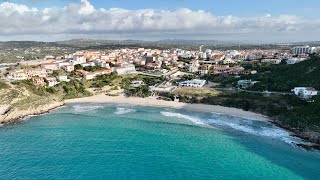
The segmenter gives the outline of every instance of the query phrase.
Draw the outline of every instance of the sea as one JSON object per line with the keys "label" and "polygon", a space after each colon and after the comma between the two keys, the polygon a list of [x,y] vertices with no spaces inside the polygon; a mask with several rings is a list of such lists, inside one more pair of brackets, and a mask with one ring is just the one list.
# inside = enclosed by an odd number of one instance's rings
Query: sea
{"label": "sea", "polygon": [[296,144],[306,142],[293,136],[288,132],[269,123],[247,118],[235,117],[224,114],[194,112],[187,110],[180,110],[119,104],[86,104],[70,104],[43,115],[25,118],[21,124],[9,125],[0,127],[0,179],[198,179],[320,179],[320,153],[316,151],[309,151],[299,148]]}

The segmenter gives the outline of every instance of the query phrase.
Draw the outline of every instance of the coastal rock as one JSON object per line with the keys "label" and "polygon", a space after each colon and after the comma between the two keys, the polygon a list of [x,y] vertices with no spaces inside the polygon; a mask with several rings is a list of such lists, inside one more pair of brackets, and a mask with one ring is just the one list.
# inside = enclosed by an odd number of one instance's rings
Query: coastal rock
{"label": "coastal rock", "polygon": [[10,105],[1,105],[0,108],[0,115],[3,115],[7,113],[10,109]]}
{"label": "coastal rock", "polygon": [[5,113],[1,115],[0,116],[0,124],[6,124],[18,122],[18,120],[24,117],[31,115],[39,115],[50,111],[51,110],[64,105],[64,102],[57,102],[53,103],[46,105],[33,109],[24,110],[14,109],[16,108],[11,109]]}
{"label": "coastal rock", "polygon": [[319,132],[305,131],[307,132],[303,132],[302,131],[301,136],[308,138],[308,140],[315,143],[320,144],[320,134]]}

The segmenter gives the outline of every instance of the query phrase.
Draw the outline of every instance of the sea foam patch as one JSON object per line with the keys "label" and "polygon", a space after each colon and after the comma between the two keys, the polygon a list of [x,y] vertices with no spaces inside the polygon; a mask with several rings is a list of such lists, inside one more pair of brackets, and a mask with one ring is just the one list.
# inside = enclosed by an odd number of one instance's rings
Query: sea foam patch
{"label": "sea foam patch", "polygon": [[74,105],[73,108],[75,112],[86,112],[95,110],[99,109],[103,109],[104,108],[103,106],[91,105]]}
{"label": "sea foam patch", "polygon": [[201,125],[206,125],[205,123],[201,121],[201,119],[187,115],[178,113],[170,112],[162,112],[164,111],[160,112],[163,116],[168,117],[174,117],[188,120],[194,123],[194,124]]}
{"label": "sea foam patch", "polygon": [[223,117],[219,118],[214,117],[216,118],[208,119],[208,123],[212,125],[226,128],[230,128],[235,130],[244,132],[249,134],[277,139],[281,140],[289,144],[293,145],[301,142],[302,141],[298,139],[291,136],[290,137],[290,133],[280,128],[268,125],[268,124],[258,126],[254,126],[251,121],[246,119],[240,118],[236,118],[229,120],[227,120]]}
{"label": "sea foam patch", "polygon": [[117,107],[116,110],[117,108],[116,112],[113,113],[119,115],[124,114],[131,113],[137,111],[134,109],[125,108],[121,107]]}

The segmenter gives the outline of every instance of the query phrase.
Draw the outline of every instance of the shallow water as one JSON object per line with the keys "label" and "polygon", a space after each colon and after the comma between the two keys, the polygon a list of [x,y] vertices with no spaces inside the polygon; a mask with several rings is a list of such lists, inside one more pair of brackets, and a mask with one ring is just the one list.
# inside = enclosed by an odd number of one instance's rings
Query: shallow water
{"label": "shallow water", "polygon": [[239,178],[244,179],[320,179],[320,153],[307,151],[294,146],[295,143],[301,143],[300,139],[291,137],[289,133],[268,123],[220,114],[191,112],[186,110],[179,110],[123,105],[73,104],[57,110],[49,114],[27,118],[23,124],[0,127],[0,167],[1,179],[62,179],[95,179],[99,178],[126,179],[231,179]]}

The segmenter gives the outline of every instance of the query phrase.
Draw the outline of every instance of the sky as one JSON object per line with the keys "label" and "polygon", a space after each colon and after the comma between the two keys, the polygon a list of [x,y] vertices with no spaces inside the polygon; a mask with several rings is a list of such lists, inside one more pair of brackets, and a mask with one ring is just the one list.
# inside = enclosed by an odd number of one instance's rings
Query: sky
{"label": "sky", "polygon": [[303,1],[299,0],[172,0],[9,0],[0,0],[0,41],[15,40],[55,41],[60,40],[89,38],[90,39],[117,39],[121,40],[128,39],[150,40],[171,39],[217,40],[228,41],[265,42],[286,42],[319,40],[320,26],[320,0],[314,0]]}

